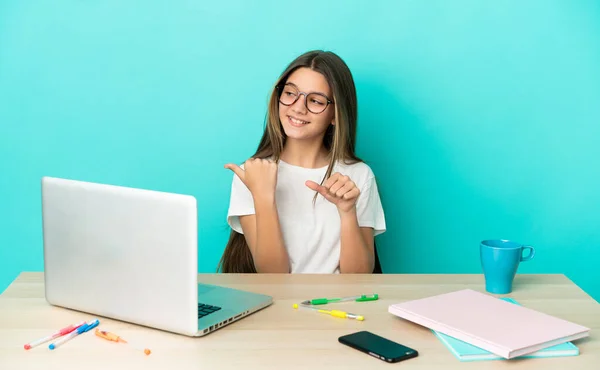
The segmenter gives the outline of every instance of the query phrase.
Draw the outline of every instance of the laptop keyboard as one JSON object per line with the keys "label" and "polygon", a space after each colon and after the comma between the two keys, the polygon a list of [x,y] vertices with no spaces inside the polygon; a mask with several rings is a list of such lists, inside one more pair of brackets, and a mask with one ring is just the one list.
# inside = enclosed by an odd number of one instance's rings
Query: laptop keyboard
{"label": "laptop keyboard", "polygon": [[208,315],[221,309],[221,307],[198,303],[198,319],[199,319]]}

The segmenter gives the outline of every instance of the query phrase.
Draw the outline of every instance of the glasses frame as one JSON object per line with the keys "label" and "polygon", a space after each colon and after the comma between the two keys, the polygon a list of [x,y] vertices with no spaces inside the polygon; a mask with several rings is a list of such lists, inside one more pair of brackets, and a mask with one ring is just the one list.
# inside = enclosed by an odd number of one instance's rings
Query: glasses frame
{"label": "glasses frame", "polygon": [[[277,88],[279,92],[278,97],[278,101],[282,104],[286,106],[292,106],[297,102],[301,95],[305,96],[304,97],[304,105],[308,111],[314,114],[320,114],[324,112],[330,104],[332,105],[335,103],[324,94],[318,92],[314,92],[308,93],[299,91],[295,86],[288,84],[283,85],[278,85]],[[326,99],[327,103],[323,109],[323,110],[317,113],[311,110],[308,106],[308,95],[312,95],[310,94],[315,94],[323,97]],[[294,88],[298,93],[296,97],[292,103],[286,104],[281,101],[281,97],[283,93],[283,89],[286,85]]]}

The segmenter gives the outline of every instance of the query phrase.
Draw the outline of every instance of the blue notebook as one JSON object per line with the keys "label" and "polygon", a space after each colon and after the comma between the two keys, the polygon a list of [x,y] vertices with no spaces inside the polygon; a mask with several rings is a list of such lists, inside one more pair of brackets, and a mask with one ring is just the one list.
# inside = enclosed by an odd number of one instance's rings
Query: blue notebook
{"label": "blue notebook", "polygon": [[[459,340],[447,335],[432,330],[433,332],[448,349],[461,361],[498,360],[505,360],[504,358],[496,355],[485,350]],[[579,355],[579,348],[570,342],[566,342],[561,344],[546,348],[527,355],[524,355],[516,358],[529,358],[552,357],[575,356]],[[500,298],[500,299],[516,304],[520,304],[511,298]]]}

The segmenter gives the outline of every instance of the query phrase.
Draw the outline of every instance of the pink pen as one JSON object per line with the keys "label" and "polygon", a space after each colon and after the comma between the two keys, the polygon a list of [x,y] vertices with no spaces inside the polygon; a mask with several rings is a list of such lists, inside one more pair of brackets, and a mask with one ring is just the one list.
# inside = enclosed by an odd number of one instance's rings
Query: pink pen
{"label": "pink pen", "polygon": [[68,334],[72,332],[82,325],[86,323],[85,321],[82,322],[75,325],[71,325],[60,330],[54,333],[49,336],[42,338],[28,344],[24,345],[25,350],[28,350],[34,347],[51,340],[62,336]]}

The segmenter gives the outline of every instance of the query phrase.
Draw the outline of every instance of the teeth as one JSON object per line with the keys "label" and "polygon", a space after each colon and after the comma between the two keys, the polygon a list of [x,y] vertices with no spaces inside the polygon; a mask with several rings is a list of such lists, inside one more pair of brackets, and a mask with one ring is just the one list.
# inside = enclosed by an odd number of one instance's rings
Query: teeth
{"label": "teeth", "polygon": [[296,124],[307,124],[308,122],[296,119],[297,118],[289,117],[292,122]]}

